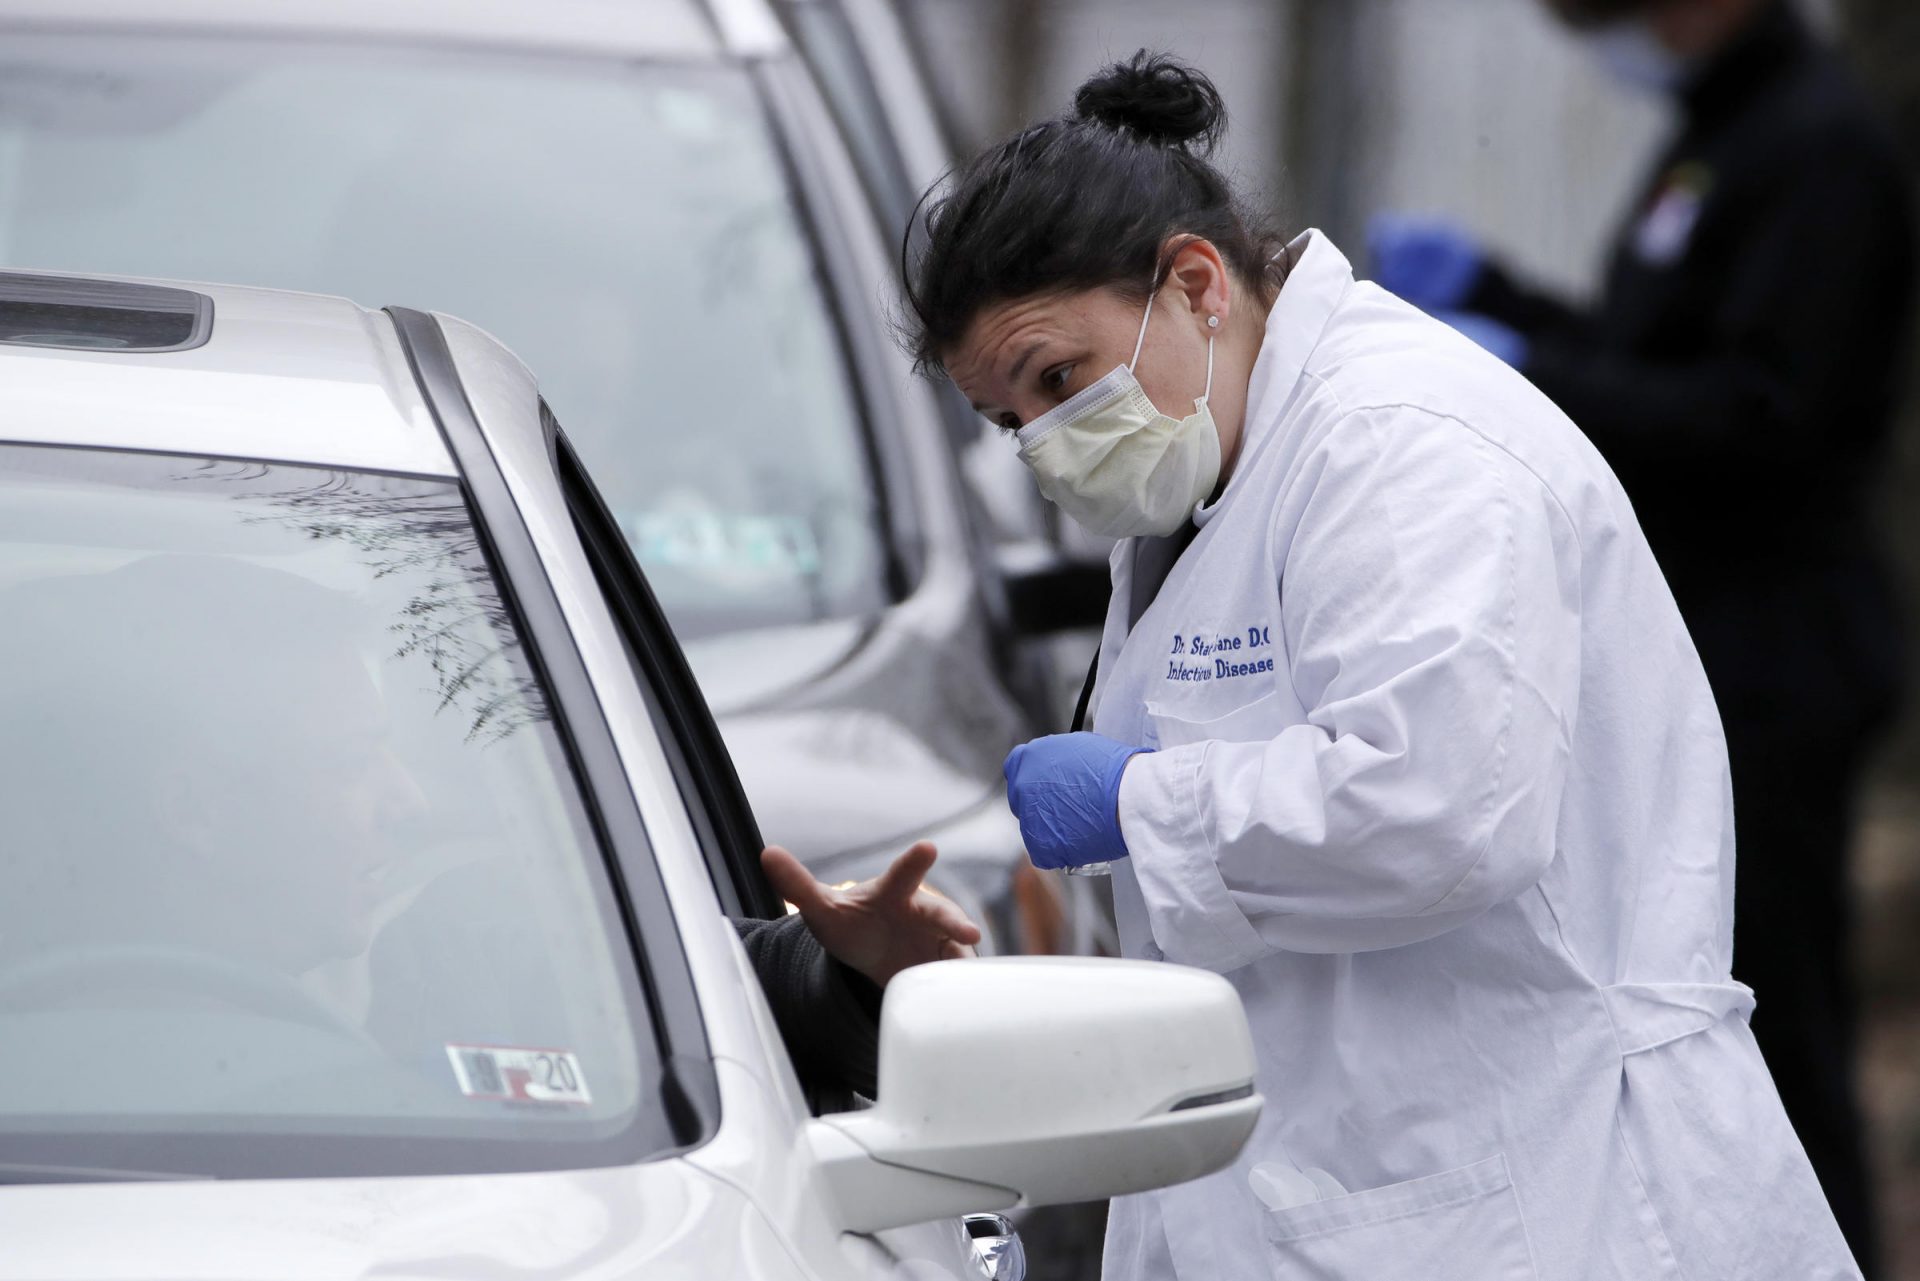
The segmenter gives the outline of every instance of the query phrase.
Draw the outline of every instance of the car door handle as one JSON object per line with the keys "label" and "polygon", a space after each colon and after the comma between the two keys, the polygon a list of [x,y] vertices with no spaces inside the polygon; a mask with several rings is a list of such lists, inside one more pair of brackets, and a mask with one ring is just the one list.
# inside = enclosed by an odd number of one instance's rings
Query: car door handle
{"label": "car door handle", "polygon": [[1023,1244],[1012,1222],[1001,1214],[976,1214],[964,1216],[963,1221],[971,1242],[976,1261],[986,1281],[1027,1281],[1027,1262]]}

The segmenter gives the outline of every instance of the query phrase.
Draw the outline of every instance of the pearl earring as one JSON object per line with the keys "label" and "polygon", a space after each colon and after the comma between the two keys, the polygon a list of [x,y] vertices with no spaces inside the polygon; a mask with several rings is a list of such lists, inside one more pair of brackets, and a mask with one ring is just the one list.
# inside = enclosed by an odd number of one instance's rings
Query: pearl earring
{"label": "pearl earring", "polygon": [[1207,324],[1210,329],[1218,328],[1221,319],[1216,315],[1208,316]]}

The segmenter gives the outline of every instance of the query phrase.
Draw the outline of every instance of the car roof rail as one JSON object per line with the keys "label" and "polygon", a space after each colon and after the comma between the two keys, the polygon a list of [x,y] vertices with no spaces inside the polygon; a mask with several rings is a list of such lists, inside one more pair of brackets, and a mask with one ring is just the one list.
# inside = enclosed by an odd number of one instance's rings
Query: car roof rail
{"label": "car roof rail", "polygon": [[140,353],[184,351],[204,345],[212,332],[213,299],[190,289],[118,280],[0,271],[0,344],[95,352]]}

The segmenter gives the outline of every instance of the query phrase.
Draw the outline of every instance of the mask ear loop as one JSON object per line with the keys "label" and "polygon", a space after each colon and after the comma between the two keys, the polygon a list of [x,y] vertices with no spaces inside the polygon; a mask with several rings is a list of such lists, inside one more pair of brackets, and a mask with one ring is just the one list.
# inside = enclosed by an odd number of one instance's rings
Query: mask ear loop
{"label": "mask ear loop", "polygon": [[1220,322],[1218,314],[1208,318],[1208,328],[1207,370],[1205,388],[1198,404],[1204,405],[1210,397],[1213,374],[1214,342]]}
{"label": "mask ear loop", "polygon": [[[1143,348],[1145,334],[1152,315],[1153,304],[1157,294],[1157,288],[1150,293],[1132,358],[1127,367],[1130,374],[1133,372]],[[1208,336],[1206,381],[1202,396],[1198,403],[1205,404],[1210,396],[1213,370],[1215,335],[1210,332]]]}
{"label": "mask ear loop", "polygon": [[1145,333],[1152,314],[1153,303],[1157,295],[1157,286],[1150,294],[1139,332],[1136,341],[1136,345],[1132,358],[1127,366],[1129,373],[1133,372],[1143,347]]}

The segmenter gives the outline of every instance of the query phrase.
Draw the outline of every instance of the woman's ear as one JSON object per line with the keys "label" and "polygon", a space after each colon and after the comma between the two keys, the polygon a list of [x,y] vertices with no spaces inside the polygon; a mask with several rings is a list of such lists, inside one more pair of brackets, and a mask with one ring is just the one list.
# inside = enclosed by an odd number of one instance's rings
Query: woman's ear
{"label": "woman's ear", "polygon": [[1195,236],[1183,235],[1170,238],[1162,248],[1161,261],[1168,263],[1162,294],[1184,300],[1190,312],[1204,325],[1209,317],[1218,317],[1222,329],[1229,317],[1232,298],[1231,279],[1228,269],[1217,248],[1208,240]]}

